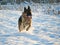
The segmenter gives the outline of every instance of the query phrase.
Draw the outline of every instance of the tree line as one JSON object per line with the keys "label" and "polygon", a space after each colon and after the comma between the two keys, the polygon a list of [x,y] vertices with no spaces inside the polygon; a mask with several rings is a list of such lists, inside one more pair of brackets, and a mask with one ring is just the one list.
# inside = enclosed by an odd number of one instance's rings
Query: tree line
{"label": "tree line", "polygon": [[60,1],[60,0],[0,0],[0,3],[3,4],[11,3],[12,4],[16,3],[19,4],[22,2],[27,1],[27,2],[31,2],[31,1],[35,3],[59,3]]}

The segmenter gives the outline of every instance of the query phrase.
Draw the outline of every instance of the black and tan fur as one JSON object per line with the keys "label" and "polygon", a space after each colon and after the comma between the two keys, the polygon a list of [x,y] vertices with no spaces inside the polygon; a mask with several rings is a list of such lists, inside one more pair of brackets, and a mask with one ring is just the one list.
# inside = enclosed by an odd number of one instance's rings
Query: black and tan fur
{"label": "black and tan fur", "polygon": [[18,26],[20,33],[24,28],[25,30],[25,27],[27,32],[31,26],[31,22],[32,16],[30,7],[29,5],[27,10],[25,6],[24,9],[24,11],[20,17],[18,21]]}

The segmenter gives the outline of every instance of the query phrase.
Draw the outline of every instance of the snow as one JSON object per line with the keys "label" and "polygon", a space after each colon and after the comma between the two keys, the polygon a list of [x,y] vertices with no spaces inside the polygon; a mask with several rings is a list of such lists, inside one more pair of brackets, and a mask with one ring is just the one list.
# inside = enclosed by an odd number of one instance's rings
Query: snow
{"label": "snow", "polygon": [[[0,10],[0,45],[60,45],[60,15],[56,15],[51,11],[54,10],[52,9],[57,10],[56,7],[60,7],[60,5],[51,5],[47,4],[49,5],[45,4],[40,4],[42,5],[38,4],[27,4],[31,6],[32,12],[32,25],[29,30],[29,31],[22,30],[24,31],[20,32],[19,33],[18,26],[18,20],[22,13],[22,11],[14,10],[14,8],[12,12],[12,10]],[[50,10],[49,8],[49,12],[48,14],[48,9],[46,9],[50,6],[52,6],[52,7]],[[28,5],[26,4],[25,3],[23,4],[22,2],[21,6],[24,7],[24,4],[25,4],[26,7]]]}

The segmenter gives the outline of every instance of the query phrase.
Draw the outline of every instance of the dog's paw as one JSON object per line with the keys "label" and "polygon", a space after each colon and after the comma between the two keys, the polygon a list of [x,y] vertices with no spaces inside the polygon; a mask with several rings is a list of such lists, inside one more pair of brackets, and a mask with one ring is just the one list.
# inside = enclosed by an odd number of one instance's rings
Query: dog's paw
{"label": "dog's paw", "polygon": [[25,30],[28,31],[30,29],[28,28]]}
{"label": "dog's paw", "polygon": [[21,30],[18,31],[21,32]]}

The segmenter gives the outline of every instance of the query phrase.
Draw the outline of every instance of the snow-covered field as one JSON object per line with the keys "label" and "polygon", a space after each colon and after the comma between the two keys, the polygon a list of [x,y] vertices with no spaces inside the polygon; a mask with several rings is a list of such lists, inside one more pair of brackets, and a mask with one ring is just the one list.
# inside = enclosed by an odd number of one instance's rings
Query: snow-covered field
{"label": "snow-covered field", "polygon": [[[51,9],[50,11],[47,15],[48,10],[47,9],[47,5],[42,5],[36,4],[38,5],[33,5],[31,6],[30,4],[32,11],[32,16],[33,14],[32,19],[32,27],[28,30],[30,31],[25,31],[19,32],[18,27],[17,23],[18,25],[18,20],[20,16],[22,13],[22,11],[18,11],[8,10],[0,10],[0,45],[60,45],[60,15],[55,15],[55,14],[51,12]],[[60,7],[60,5],[56,5],[56,7]],[[54,10],[56,10],[55,7],[53,6],[51,7],[54,7]]]}

